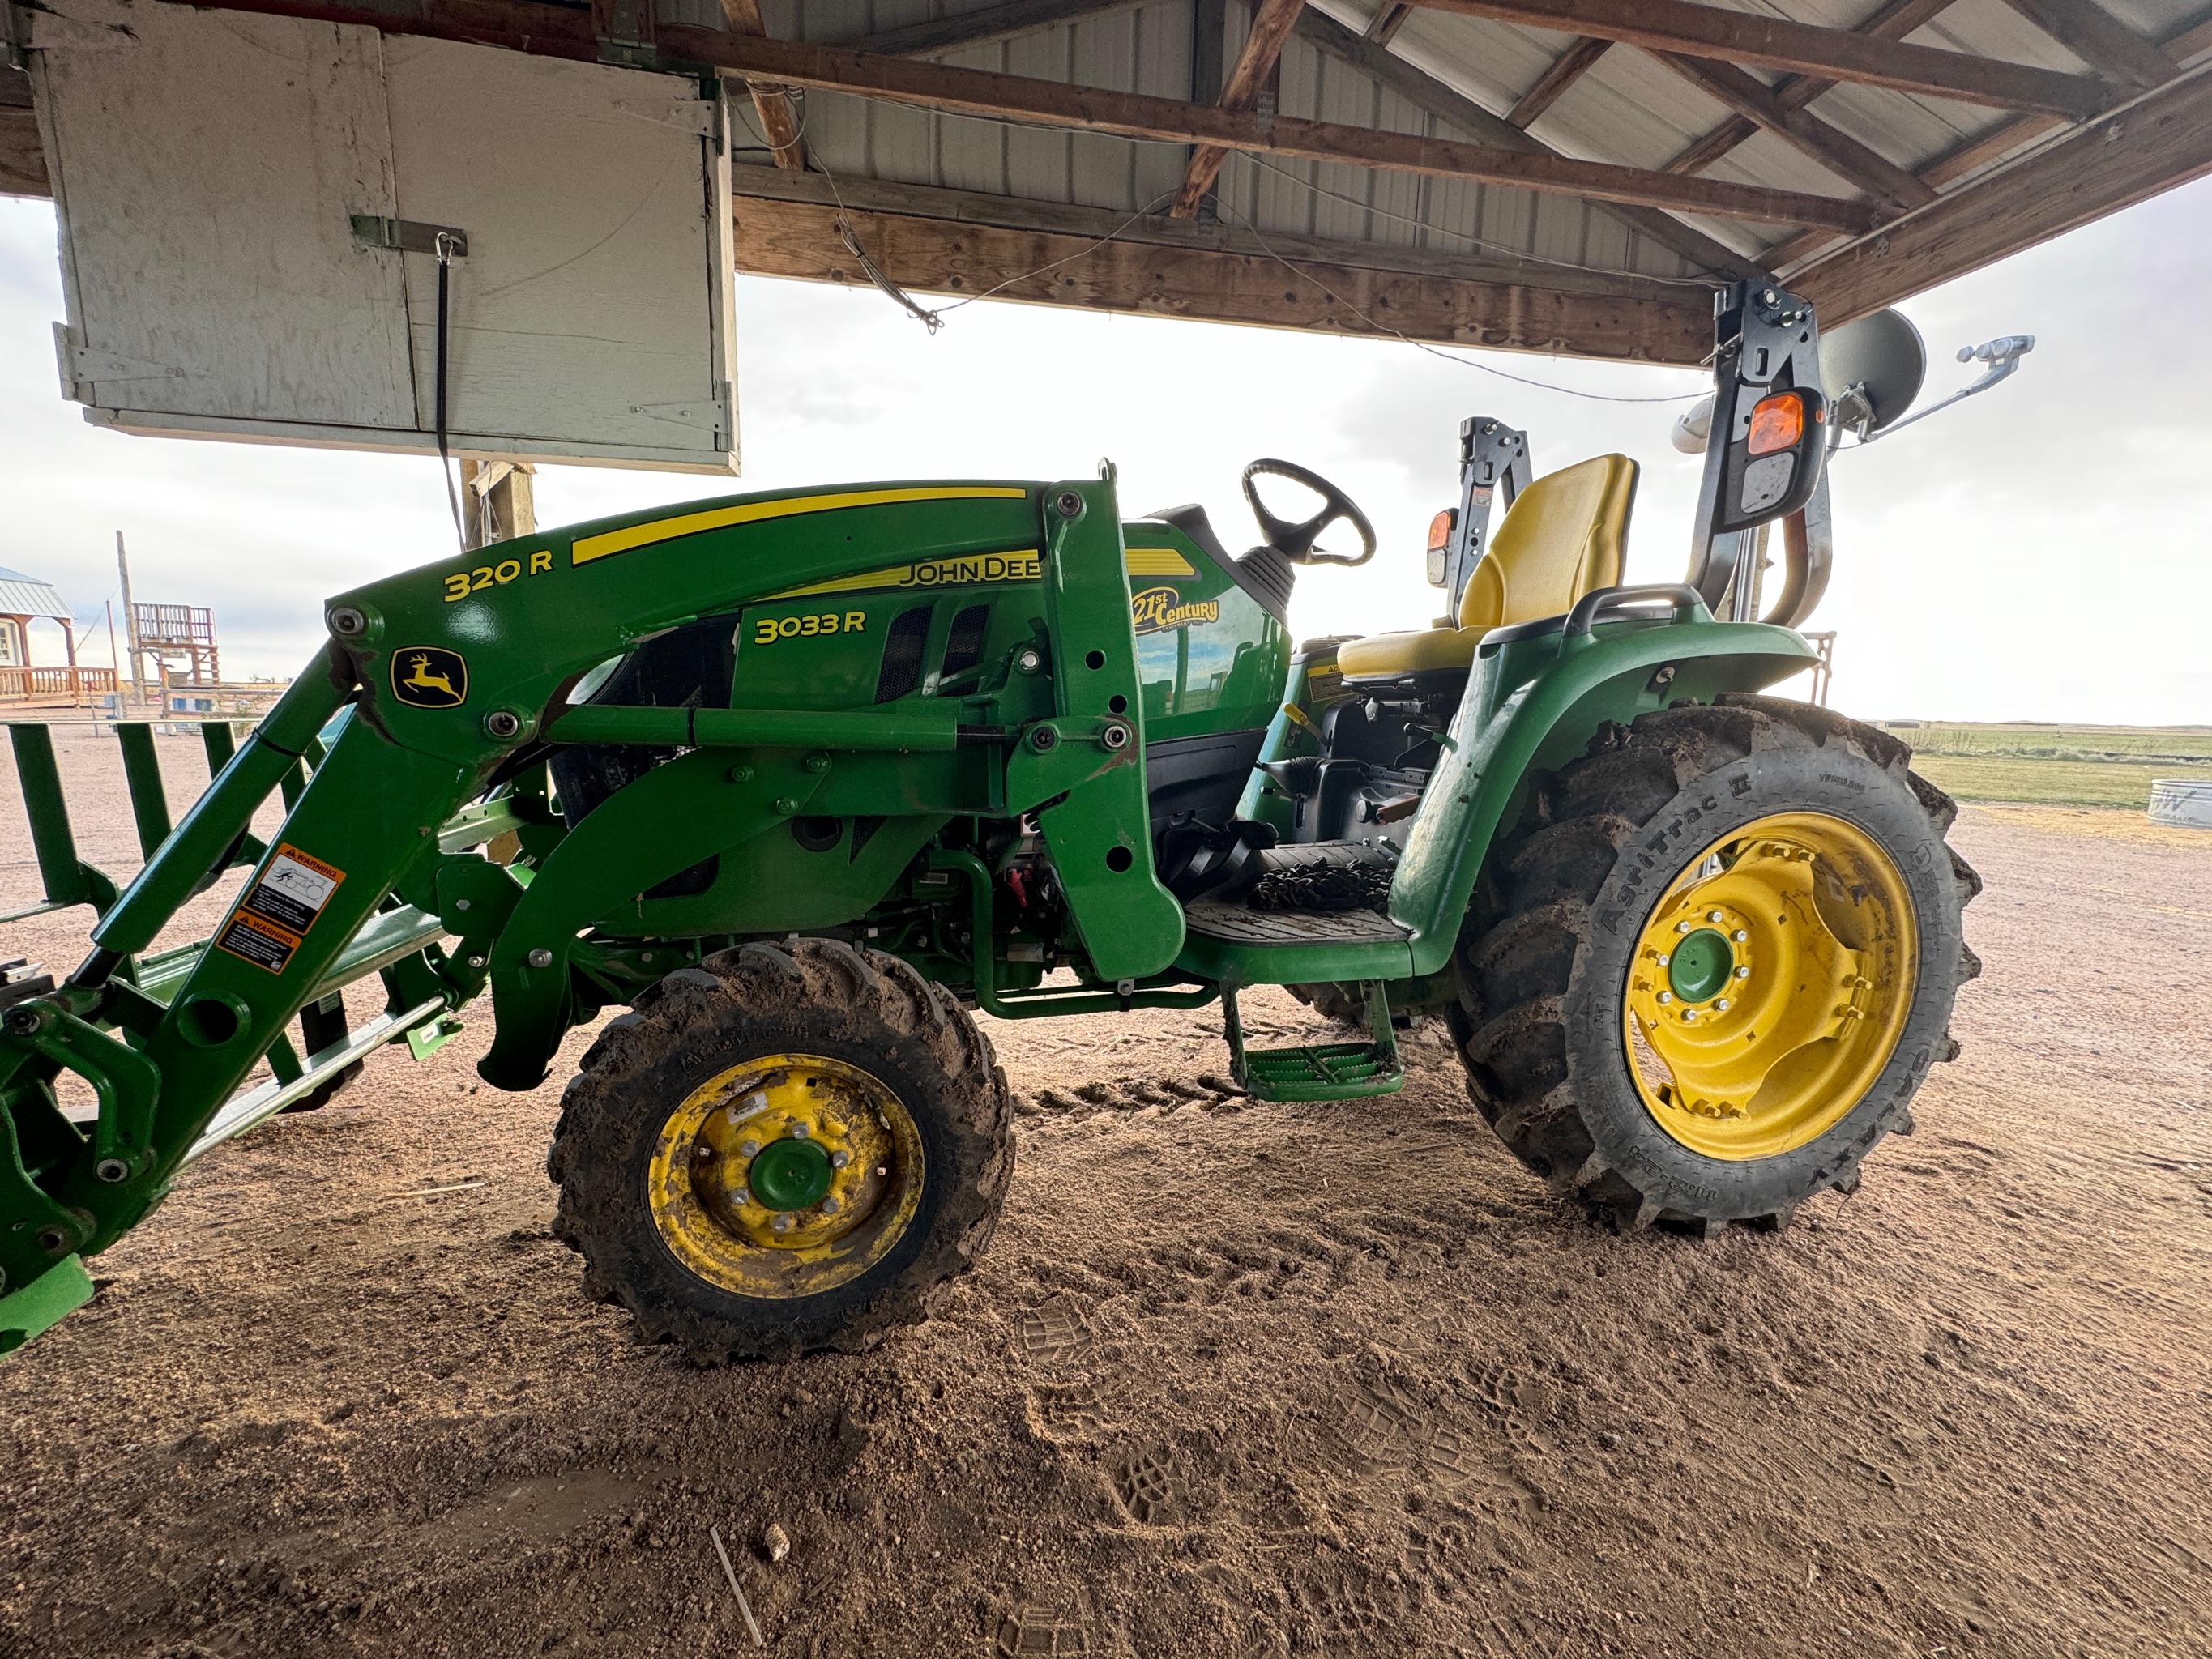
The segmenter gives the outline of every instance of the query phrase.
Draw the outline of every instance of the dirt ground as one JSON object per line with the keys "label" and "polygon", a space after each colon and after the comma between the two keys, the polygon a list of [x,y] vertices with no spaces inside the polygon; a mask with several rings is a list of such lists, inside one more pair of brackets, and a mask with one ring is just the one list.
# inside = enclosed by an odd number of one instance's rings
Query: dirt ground
{"label": "dirt ground", "polygon": [[[1970,807],[1954,838],[1989,882],[1967,924],[1989,971],[1961,995],[1962,1054],[1920,1097],[1917,1135],[1878,1152],[1856,1198],[1822,1197],[1781,1236],[1620,1237],[1588,1222],[1510,1161],[1466,1101],[1447,1039],[1416,1033],[1405,1093],[1370,1103],[1265,1107],[1224,1093],[1218,1030],[1207,1012],[988,1027],[1021,1100],[1018,1169],[1004,1226],[945,1317],[859,1356],[705,1371],[633,1340],[625,1316],[580,1298],[575,1258],[551,1238],[544,1158],[562,1076],[522,1097],[476,1086],[484,1020],[423,1066],[388,1048],[332,1107],[279,1120],[195,1167],[145,1229],[98,1260],[99,1297],[0,1370],[0,1651],[11,1656],[691,1654],[756,1650],[709,1534],[719,1527],[769,1653],[804,1656],[2202,1656],[2212,1635],[2212,836],[2157,830],[2129,814]],[[8,928],[7,943],[68,965],[82,949],[83,914]],[[0,903],[34,895],[1,775]],[[115,757],[89,737],[64,746],[87,796]],[[1249,1004],[1261,1029],[1304,1030],[1305,1011],[1278,994]],[[182,743],[165,748],[181,801],[204,775]],[[127,870],[112,825],[87,851]],[[792,1547],[772,1565],[761,1540],[774,1522]]]}

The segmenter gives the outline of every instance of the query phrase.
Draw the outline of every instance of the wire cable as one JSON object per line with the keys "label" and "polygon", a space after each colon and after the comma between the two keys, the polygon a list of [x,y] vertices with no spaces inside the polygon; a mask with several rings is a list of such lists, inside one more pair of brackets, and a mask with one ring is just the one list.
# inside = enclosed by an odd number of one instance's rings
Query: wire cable
{"label": "wire cable", "polygon": [[450,232],[440,231],[434,239],[437,264],[434,423],[441,469],[459,548],[466,553],[468,545],[458,496],[452,477],[447,426],[449,301],[449,273],[456,240]]}

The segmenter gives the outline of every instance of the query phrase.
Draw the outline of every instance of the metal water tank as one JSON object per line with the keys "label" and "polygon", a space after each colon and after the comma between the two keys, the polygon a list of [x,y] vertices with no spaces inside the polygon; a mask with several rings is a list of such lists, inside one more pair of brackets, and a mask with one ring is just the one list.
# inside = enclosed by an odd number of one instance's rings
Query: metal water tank
{"label": "metal water tank", "polygon": [[2152,822],[2170,826],[2212,830],[2212,779],[2200,780],[2166,779],[2153,781],[2147,814]]}

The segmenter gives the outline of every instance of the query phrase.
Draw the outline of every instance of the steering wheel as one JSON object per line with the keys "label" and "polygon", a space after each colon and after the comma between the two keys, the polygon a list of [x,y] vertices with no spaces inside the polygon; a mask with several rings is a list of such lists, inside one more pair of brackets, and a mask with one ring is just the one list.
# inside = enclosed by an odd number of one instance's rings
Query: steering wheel
{"label": "steering wheel", "polygon": [[[1248,503],[1269,544],[1295,564],[1325,563],[1352,567],[1369,562],[1376,551],[1376,536],[1368,519],[1341,489],[1305,467],[1281,459],[1261,459],[1251,463],[1243,471],[1242,487]],[[1315,491],[1325,499],[1320,511],[1301,523],[1288,523],[1271,513],[1261,501],[1254,480],[1260,476],[1283,477]],[[1357,557],[1316,552],[1314,544],[1327,526],[1341,518],[1358,533],[1363,545]]]}

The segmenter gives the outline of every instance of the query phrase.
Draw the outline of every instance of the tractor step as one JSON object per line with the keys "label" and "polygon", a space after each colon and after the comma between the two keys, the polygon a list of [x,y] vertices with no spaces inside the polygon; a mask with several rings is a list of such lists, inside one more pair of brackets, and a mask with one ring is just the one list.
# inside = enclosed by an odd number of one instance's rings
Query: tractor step
{"label": "tractor step", "polygon": [[1270,1101],[1298,1102],[1357,1099],[1397,1092],[1404,1084],[1404,1074],[1397,1052],[1384,986],[1381,981],[1364,981],[1360,987],[1373,1040],[1252,1051],[1245,1048],[1234,990],[1224,991],[1224,1033],[1230,1048],[1232,1078],[1255,1098]]}

